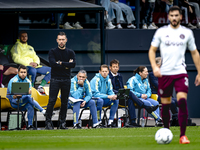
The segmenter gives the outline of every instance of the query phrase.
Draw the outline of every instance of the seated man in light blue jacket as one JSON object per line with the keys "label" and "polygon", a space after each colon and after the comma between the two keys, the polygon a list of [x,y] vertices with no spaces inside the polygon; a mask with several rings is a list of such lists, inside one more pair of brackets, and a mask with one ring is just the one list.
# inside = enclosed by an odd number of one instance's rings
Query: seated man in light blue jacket
{"label": "seated man in light blue jacket", "polygon": [[[27,77],[27,70],[26,66],[22,65],[20,65],[18,69],[18,74],[11,79],[8,84],[7,93],[7,98],[9,99],[11,106],[15,109],[17,109],[18,108],[17,101],[18,100],[17,97],[21,97],[19,101],[19,109],[22,111],[27,111],[28,122],[28,126],[27,129],[30,130],[35,130],[36,128],[32,125],[33,121],[34,113],[34,108],[38,110],[45,115],[46,115],[46,110],[45,110],[41,107],[37,101],[33,100],[32,96],[31,98],[31,88],[32,90],[31,82]],[[12,83],[14,82],[29,83],[29,93],[30,95],[10,95],[11,93],[12,87]]]}
{"label": "seated man in light blue jacket", "polygon": [[[113,127],[115,126],[113,120],[114,120],[114,116],[118,108],[118,106],[119,100],[117,100],[117,96],[113,91],[113,87],[110,79],[109,78],[109,69],[107,65],[103,64],[100,68],[99,73],[96,74],[90,82],[93,97],[97,98],[98,100],[96,101],[100,101],[103,100],[103,105],[104,107],[109,106],[111,106],[110,113],[110,115],[108,123],[108,127]],[[98,108],[97,106],[97,112],[98,112],[100,117],[99,120],[101,123],[101,114],[102,108]]]}
{"label": "seated man in light blue jacket", "polygon": [[[80,70],[76,76],[71,79],[70,97],[68,103],[68,109],[73,109],[73,113],[74,123],[73,121],[74,127],[72,128],[77,129],[81,129],[81,127],[79,123],[78,124],[78,119],[80,108],[80,107],[85,108],[89,107],[92,116],[93,124],[93,128],[100,128],[97,118],[97,110],[96,106],[95,101],[90,98],[92,98],[92,94],[90,84],[88,80],[87,79],[87,72],[84,70]],[[102,107],[103,105],[103,101],[99,101],[97,104],[97,107]]]}
{"label": "seated man in light blue jacket", "polygon": [[[146,104],[144,105],[151,106],[155,106],[159,105],[158,101],[156,101],[150,98],[152,93],[151,94],[151,89],[147,78],[148,76],[148,71],[146,67],[144,66],[139,66],[135,71],[134,69],[135,76],[131,77],[127,82],[127,88],[141,100]],[[155,126],[162,126],[162,120],[160,116],[159,108],[158,108],[153,112],[150,114],[155,118],[156,122]]]}

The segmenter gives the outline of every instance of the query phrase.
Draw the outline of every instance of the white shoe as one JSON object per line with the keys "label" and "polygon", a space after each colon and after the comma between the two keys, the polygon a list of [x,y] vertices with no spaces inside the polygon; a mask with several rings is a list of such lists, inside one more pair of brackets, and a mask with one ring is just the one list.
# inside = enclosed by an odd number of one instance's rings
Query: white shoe
{"label": "white shoe", "polygon": [[37,90],[40,94],[45,95],[45,92],[43,87],[42,86],[38,86],[38,89]]}
{"label": "white shoe", "polygon": [[105,22],[108,18],[108,14],[104,15],[104,17]]}
{"label": "white shoe", "polygon": [[117,28],[119,29],[123,29],[120,23],[119,25],[118,23]]}
{"label": "white shoe", "polygon": [[70,22],[66,22],[63,27],[63,29],[75,29],[68,23]]}
{"label": "white shoe", "polygon": [[5,88],[5,87],[1,82],[1,88]]}
{"label": "white shoe", "polygon": [[191,29],[195,29],[198,28],[190,23],[189,22],[187,27]]}
{"label": "white shoe", "polygon": [[107,23],[106,29],[114,29],[116,26],[113,25],[112,22],[108,22],[110,23]]}
{"label": "white shoe", "polygon": [[198,23],[197,23],[196,27],[199,28],[200,28],[200,22]]}
{"label": "white shoe", "polygon": [[83,29],[83,27],[79,24],[81,23],[77,22],[72,26],[76,29]]}
{"label": "white shoe", "polygon": [[127,28],[130,29],[135,29],[137,27],[132,24],[131,25],[127,25]]}
{"label": "white shoe", "polygon": [[148,27],[148,29],[157,29],[158,27],[153,23],[151,23]]}
{"label": "white shoe", "polygon": [[145,24],[143,24],[142,29],[147,29],[147,25]]}

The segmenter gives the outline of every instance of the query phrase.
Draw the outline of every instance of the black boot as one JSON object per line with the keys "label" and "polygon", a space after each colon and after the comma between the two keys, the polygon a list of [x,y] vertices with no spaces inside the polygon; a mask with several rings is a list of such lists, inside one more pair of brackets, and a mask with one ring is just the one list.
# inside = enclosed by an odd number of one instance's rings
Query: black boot
{"label": "black boot", "polygon": [[68,129],[66,126],[66,122],[59,122],[59,124],[57,128],[58,129]]}
{"label": "black boot", "polygon": [[144,106],[144,107],[149,114],[150,114],[154,111],[160,106],[158,105],[156,106]]}
{"label": "black boot", "polygon": [[53,124],[52,122],[46,122],[46,124],[45,129],[48,130],[53,130],[54,129]]}

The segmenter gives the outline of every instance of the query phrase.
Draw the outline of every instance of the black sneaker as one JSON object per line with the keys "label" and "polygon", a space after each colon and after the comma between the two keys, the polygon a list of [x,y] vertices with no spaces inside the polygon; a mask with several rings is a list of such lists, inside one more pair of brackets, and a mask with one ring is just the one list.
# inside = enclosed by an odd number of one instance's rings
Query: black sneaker
{"label": "black sneaker", "polygon": [[66,127],[66,123],[65,122],[60,124],[59,125],[57,128],[57,129],[61,129],[65,130],[69,129]]}
{"label": "black sneaker", "polygon": [[101,123],[99,124],[94,127],[91,128],[107,128],[102,124]]}
{"label": "black sneaker", "polygon": [[131,127],[140,127],[142,126],[135,123],[132,123],[128,125]]}
{"label": "black sneaker", "polygon": [[27,127],[27,130],[37,130],[37,128],[36,128],[32,125],[31,125]]}
{"label": "black sneaker", "polygon": [[107,125],[107,127],[112,128],[116,128],[117,127],[115,123],[113,121],[111,124]]}
{"label": "black sneaker", "polygon": [[51,123],[49,122],[47,122],[45,128],[47,130],[53,130],[54,129]]}
{"label": "black sneaker", "polygon": [[81,128],[80,123],[78,123],[72,128],[75,129],[82,129],[82,126]]}
{"label": "black sneaker", "polygon": [[156,121],[155,125],[156,127],[160,127],[164,125],[163,124],[162,119],[158,119],[160,120]]}
{"label": "black sneaker", "polygon": [[144,107],[149,114],[150,114],[154,111],[160,106],[158,105],[156,106],[144,106]]}
{"label": "black sneaker", "polygon": [[176,117],[174,120],[173,118],[170,122],[170,126],[179,126],[178,119]]}

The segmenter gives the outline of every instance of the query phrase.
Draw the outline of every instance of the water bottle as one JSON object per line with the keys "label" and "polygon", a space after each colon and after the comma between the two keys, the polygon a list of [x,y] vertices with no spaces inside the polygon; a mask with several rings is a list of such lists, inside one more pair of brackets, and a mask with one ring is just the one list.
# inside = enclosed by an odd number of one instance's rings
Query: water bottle
{"label": "water bottle", "polygon": [[80,126],[81,128],[82,126],[82,122],[80,118],[78,121],[78,122]]}
{"label": "water bottle", "polygon": [[124,127],[124,120],[125,119],[121,118],[121,127]]}
{"label": "water bottle", "polygon": [[144,127],[145,125],[145,119],[143,117],[141,120],[141,126]]}
{"label": "water bottle", "polygon": [[119,118],[118,121],[118,128],[121,128],[121,118]]}

